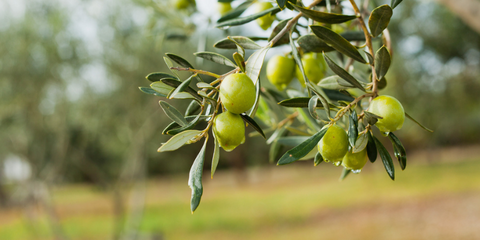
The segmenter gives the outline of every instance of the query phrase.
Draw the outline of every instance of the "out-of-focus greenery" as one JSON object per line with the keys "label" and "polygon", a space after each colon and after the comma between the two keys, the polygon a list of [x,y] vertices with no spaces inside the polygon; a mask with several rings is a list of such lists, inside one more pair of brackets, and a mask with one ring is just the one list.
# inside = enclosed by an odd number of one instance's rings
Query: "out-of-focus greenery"
{"label": "out-of-focus greenery", "polygon": [[[146,205],[138,236],[162,236],[166,239],[291,239],[295,238],[308,239],[324,238],[329,239],[383,239],[387,236],[394,236],[398,239],[459,239],[480,237],[475,224],[479,219],[479,187],[480,176],[477,172],[480,162],[478,157],[457,162],[448,162],[426,165],[411,165],[408,170],[398,174],[395,182],[389,181],[381,166],[368,163],[365,169],[367,173],[350,176],[342,182],[337,181],[340,169],[330,165],[316,167],[304,166],[271,169],[265,168],[250,171],[251,180],[240,187],[232,177],[232,171],[218,172],[213,180],[207,181],[206,196],[202,201],[202,207],[192,216],[188,209],[189,188],[185,186],[185,174],[149,181],[146,190]],[[73,240],[82,239],[108,239],[112,229],[112,218],[108,195],[89,186],[83,185],[63,186],[53,192],[66,236]],[[5,215],[0,225],[0,234],[4,239],[15,240],[33,239],[35,232],[27,231],[18,210]],[[52,239],[52,234],[44,214],[38,211],[38,223],[35,227],[37,239]]]}

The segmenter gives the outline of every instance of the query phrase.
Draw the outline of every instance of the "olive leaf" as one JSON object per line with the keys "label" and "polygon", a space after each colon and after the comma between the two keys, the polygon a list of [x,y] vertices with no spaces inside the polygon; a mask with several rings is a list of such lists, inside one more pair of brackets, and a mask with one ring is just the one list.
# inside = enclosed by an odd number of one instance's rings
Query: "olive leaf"
{"label": "olive leaf", "polygon": [[364,87],[360,84],[360,82],[351,75],[345,70],[339,66],[324,53],[324,58],[327,64],[332,71],[339,76],[344,79],[351,84],[356,87],[363,91],[365,91]]}
{"label": "olive leaf", "polygon": [[351,113],[349,116],[349,123],[348,134],[349,142],[351,147],[354,147],[358,136],[358,118],[355,110],[353,109],[352,108]]}
{"label": "olive leaf", "polygon": [[339,180],[341,181],[345,179],[351,172],[351,170],[349,169],[343,168],[341,175]]}
{"label": "olive leaf", "polygon": [[192,189],[191,200],[191,211],[192,213],[196,210],[200,203],[203,193],[202,176],[205,157],[205,153],[208,137],[207,137],[199,153],[193,163],[189,173],[188,186]]}
{"label": "olive leaf", "polygon": [[248,1],[241,4],[233,10],[223,16],[217,20],[217,23],[220,23],[229,20],[233,19],[241,15],[253,2]]}
{"label": "olive leaf", "polygon": [[331,47],[324,41],[320,39],[320,38],[313,34],[308,34],[300,37],[297,40],[298,45],[306,52],[315,52],[319,53],[323,52],[327,52],[335,50],[335,49]]}
{"label": "olive leaf", "polygon": [[391,0],[391,4],[390,4],[392,8],[393,9],[403,1],[404,0]]}
{"label": "olive leaf", "polygon": [[368,141],[368,135],[364,133],[360,133],[358,137],[352,150],[352,153],[358,153],[362,151],[367,147]]}
{"label": "olive leaf", "polygon": [[210,61],[235,68],[236,66],[231,60],[224,56],[220,54],[212,52],[198,52],[193,54],[198,57],[203,58]]}
{"label": "olive leaf", "polygon": [[162,97],[166,97],[166,95],[158,92],[152,89],[153,88],[145,87],[139,87],[139,90],[147,94],[155,95],[158,96]]}
{"label": "olive leaf", "polygon": [[216,25],[217,28],[227,27],[234,26],[242,25],[249,22],[268,14],[274,14],[282,10],[278,7],[275,7],[253,14],[249,16],[238,18],[231,19],[229,20],[223,21]]}
{"label": "olive leaf", "polygon": [[183,126],[187,125],[187,121],[185,119],[182,115],[176,108],[164,101],[159,101],[159,103],[165,113],[169,118],[177,123],[182,126]]}
{"label": "olive leaf", "polygon": [[400,140],[392,133],[389,133],[388,137],[389,137],[391,141],[394,148],[394,154],[397,159],[399,162],[401,168],[403,171],[406,167],[407,161],[406,156],[406,152],[404,147]]}
{"label": "olive leaf", "polygon": [[185,131],[180,133],[172,137],[157,150],[159,152],[173,151],[176,150],[184,145],[190,140],[198,135],[202,133],[202,131],[196,130],[187,130]]}
{"label": "olive leaf", "polygon": [[377,149],[375,143],[375,142],[372,135],[371,135],[370,131],[367,132],[368,136],[368,142],[366,147],[367,151],[368,159],[369,157],[370,162],[374,163],[376,161],[377,155]]}
{"label": "olive leaf", "polygon": [[212,158],[211,171],[211,177],[213,180],[213,176],[215,172],[218,165],[220,154],[220,145],[217,138],[216,137],[215,133],[213,134],[214,138],[214,150]]}
{"label": "olive leaf", "polygon": [[375,57],[375,70],[377,77],[377,79],[383,79],[386,74],[390,66],[391,62],[391,58],[390,54],[385,46],[383,46],[376,52]]}
{"label": "olive leaf", "polygon": [[324,161],[323,157],[322,156],[319,152],[317,152],[314,159],[314,166],[316,166]]}
{"label": "olive leaf", "polygon": [[357,49],[347,40],[338,34],[331,30],[325,27],[321,26],[310,26],[310,27],[315,35],[324,41],[339,52],[353,59],[362,63],[366,63],[365,59],[361,56]]}
{"label": "olive leaf", "polygon": [[165,55],[172,60],[181,66],[186,68],[190,68],[194,69],[193,65],[191,65],[188,61],[181,57],[175,54],[171,53],[166,53]]}
{"label": "olive leaf", "polygon": [[320,11],[313,10],[303,7],[296,5],[292,5],[296,10],[302,13],[306,17],[318,22],[329,24],[336,24],[346,22],[356,18],[356,16],[354,15],[345,15],[333,13],[329,13]]}
{"label": "olive leaf", "polygon": [[244,57],[240,54],[237,52],[236,51],[233,55],[234,60],[242,72],[243,72],[247,71],[245,69],[246,65],[245,64]]}
{"label": "olive leaf", "polygon": [[248,37],[238,36],[230,36],[227,38],[222,39],[218,41],[214,44],[215,49],[216,48],[225,49],[237,49],[237,44],[243,48],[244,49],[251,49],[255,50],[257,49],[261,49],[262,47],[249,38]]}
{"label": "olive leaf", "polygon": [[249,78],[255,83],[253,84],[257,84],[264,60],[267,52],[270,48],[269,46],[266,46],[256,51],[251,55],[247,61],[246,66],[246,73]]}
{"label": "olive leaf", "polygon": [[388,5],[383,5],[376,8],[371,12],[368,23],[371,33],[373,37],[376,37],[383,32],[383,30],[387,28],[388,25],[393,14],[392,8]]}
{"label": "olive leaf", "polygon": [[[267,40],[268,41],[270,42],[276,35],[284,29],[286,25],[291,19],[291,18],[280,21],[277,25],[276,25],[271,34]],[[280,39],[280,40],[275,43],[272,47],[273,47],[288,43],[290,41],[288,35],[284,34]]]}
{"label": "olive leaf", "polygon": [[263,131],[260,126],[256,123],[254,119],[245,114],[240,114],[240,115],[244,121],[253,127],[262,137],[266,139],[266,137]]}
{"label": "olive leaf", "polygon": [[156,73],[151,73],[146,76],[146,79],[152,82],[155,82],[160,80],[164,78],[176,78],[176,77],[170,74],[161,72],[154,72]]}
{"label": "olive leaf", "polygon": [[292,149],[288,151],[278,160],[277,165],[283,165],[291,163],[296,161],[305,156],[312,150],[315,148],[317,144],[320,140],[325,134],[328,128],[324,128],[297,146]]}
{"label": "olive leaf", "polygon": [[176,88],[167,95],[167,98],[171,99],[175,97],[178,93],[183,92],[188,88],[191,82],[194,75],[191,76],[183,82]]}
{"label": "olive leaf", "polygon": [[374,140],[376,148],[377,148],[381,158],[384,166],[389,176],[393,181],[395,179],[394,174],[395,174],[393,162],[391,157],[389,153],[380,141],[374,136],[372,136]]}

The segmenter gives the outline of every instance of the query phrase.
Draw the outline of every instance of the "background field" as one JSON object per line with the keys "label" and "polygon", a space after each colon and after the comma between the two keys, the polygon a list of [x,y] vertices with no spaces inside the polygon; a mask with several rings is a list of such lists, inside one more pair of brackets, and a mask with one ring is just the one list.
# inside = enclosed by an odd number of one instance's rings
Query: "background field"
{"label": "background field", "polygon": [[[275,166],[249,169],[240,182],[236,172],[226,171],[218,172],[212,181],[205,176],[205,189],[201,207],[192,215],[189,211],[189,189],[186,183],[187,175],[180,175],[148,181],[146,185],[146,203],[143,219],[136,234],[145,239],[434,239],[480,239],[479,225],[480,219],[480,180],[480,157],[466,155],[460,160],[453,161],[451,157],[463,152],[473,154],[478,147],[452,149],[440,152],[431,163],[425,161],[425,154],[414,154],[406,171],[397,171],[396,181],[390,181],[380,164],[368,165],[362,174],[349,176],[342,182],[338,181],[340,169],[325,163],[316,167],[306,163],[279,167]],[[109,194],[87,185],[65,185],[56,188],[52,195],[66,235],[71,239],[108,239],[113,229],[113,211]],[[29,228],[29,222],[19,208],[0,212],[0,239],[18,240],[29,239],[53,239],[44,211],[36,211],[33,219],[35,231]]]}

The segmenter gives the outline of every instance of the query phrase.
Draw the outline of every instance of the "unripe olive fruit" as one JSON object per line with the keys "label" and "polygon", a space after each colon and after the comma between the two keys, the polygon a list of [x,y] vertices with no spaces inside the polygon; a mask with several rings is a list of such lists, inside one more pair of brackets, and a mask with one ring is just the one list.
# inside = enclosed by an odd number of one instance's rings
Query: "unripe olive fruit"
{"label": "unripe olive fruit", "polygon": [[395,98],[387,95],[383,95],[377,97],[371,101],[370,106],[368,111],[383,118],[378,120],[376,124],[375,124],[381,132],[389,133],[400,129],[403,125],[405,118],[405,113],[402,104]]}
{"label": "unripe olive fruit", "polygon": [[[315,53],[306,53],[302,58],[302,64],[306,75],[309,81],[315,84],[316,84],[324,77],[324,73],[326,70],[326,64],[323,58],[318,58]],[[296,72],[296,76],[303,88],[304,86],[305,88],[305,81],[299,67],[297,65]]]}
{"label": "unripe olive fruit", "polygon": [[[256,19],[256,20],[258,24],[263,30],[267,30],[272,24],[275,19],[275,16],[273,16],[269,13],[261,17]],[[273,7],[272,3],[268,2],[257,2],[254,7],[254,12],[257,13],[267,10]]]}
{"label": "unripe olive fruit", "polygon": [[350,151],[347,152],[344,157],[342,161],[342,165],[347,169],[355,171],[361,170],[365,165],[367,161],[367,153],[366,148],[361,151],[357,153],[354,153]]}
{"label": "unripe olive fruit", "polygon": [[236,73],[227,76],[221,83],[220,92],[220,98],[225,108],[232,113],[239,114],[244,112],[250,109],[253,105],[255,101],[256,94],[255,93],[255,87],[252,81],[246,74],[242,73]]}
{"label": "unripe olive fruit", "polygon": [[174,0],[174,4],[175,8],[180,10],[181,9],[185,9],[189,7],[190,5],[194,5],[195,7],[195,0]]}
{"label": "unripe olive fruit", "polygon": [[213,130],[216,137],[220,145],[225,151],[229,152],[236,148],[239,145],[244,143],[245,139],[245,125],[240,115],[236,114],[226,111],[216,116],[213,123]]}
{"label": "unripe olive fruit", "polygon": [[319,152],[322,156],[326,162],[332,161],[330,162],[341,162],[348,150],[348,137],[345,130],[341,127],[337,125],[331,125],[328,129],[323,137],[319,142],[317,146]]}
{"label": "unripe olive fruit", "polygon": [[295,62],[292,58],[282,55],[276,55],[270,59],[267,65],[266,72],[267,77],[269,81],[281,91],[286,88],[286,87],[292,80],[294,76],[295,70]]}
{"label": "unripe olive fruit", "polygon": [[232,7],[230,2],[218,2],[218,5],[217,5],[219,13],[222,15],[220,16],[224,16],[224,15],[232,10]]}

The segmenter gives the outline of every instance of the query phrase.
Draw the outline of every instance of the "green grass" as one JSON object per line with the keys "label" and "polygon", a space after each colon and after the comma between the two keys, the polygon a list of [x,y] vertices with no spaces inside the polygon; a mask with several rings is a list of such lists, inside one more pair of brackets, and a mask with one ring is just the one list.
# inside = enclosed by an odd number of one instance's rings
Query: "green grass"
{"label": "green grass", "polygon": [[[441,205],[452,206],[453,216],[458,209],[458,219],[443,219],[449,226],[449,221],[462,223],[473,219],[469,212],[461,213],[461,205],[480,201],[480,173],[480,160],[444,163],[429,165],[418,165],[412,164],[404,171],[397,169],[395,182],[390,180],[380,163],[370,165],[359,175],[352,174],[342,182],[337,181],[342,169],[323,163],[315,168],[297,164],[261,169],[250,169],[246,181],[237,181],[233,172],[219,172],[214,179],[204,179],[204,193],[202,202],[196,212],[192,215],[189,208],[190,190],[186,184],[188,176],[184,175],[149,181],[147,185],[146,208],[140,226],[140,233],[160,233],[168,239],[290,239],[294,238],[309,239],[322,236],[326,239],[342,238],[361,239],[388,239],[390,235],[401,236],[394,239],[417,239],[405,233],[429,228],[415,229],[421,225],[409,224],[410,219],[422,219],[426,223],[438,221],[438,219],[429,219],[427,213],[441,211]],[[54,199],[66,234],[72,239],[107,239],[112,235],[113,223],[111,197],[108,193],[99,191],[89,186],[66,186],[54,191]],[[30,233],[21,212],[10,211],[9,218],[0,222],[0,239],[22,240],[27,239],[51,239],[51,233],[44,214],[40,211],[38,215],[37,238]],[[424,236],[437,239],[460,238],[443,233],[449,229],[438,229],[446,238],[429,233]],[[457,208],[449,202],[461,201]],[[395,212],[401,217],[389,216],[390,212]],[[344,231],[346,224],[353,232]],[[472,214],[479,209],[472,207]]]}

